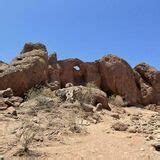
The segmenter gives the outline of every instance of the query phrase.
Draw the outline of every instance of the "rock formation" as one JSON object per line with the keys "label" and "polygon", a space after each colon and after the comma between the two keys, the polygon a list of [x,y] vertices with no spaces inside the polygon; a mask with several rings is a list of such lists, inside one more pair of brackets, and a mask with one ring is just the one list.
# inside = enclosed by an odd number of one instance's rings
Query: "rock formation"
{"label": "rock formation", "polygon": [[131,67],[127,62],[122,59],[121,59],[116,56],[112,55],[109,55],[105,56],[99,61],[100,65],[100,72],[102,80],[101,85],[101,87],[104,91],[109,92],[115,93],[122,96],[125,100],[127,100],[129,104],[136,104],[134,103],[138,102],[138,89],[136,85],[135,80],[134,73]]}
{"label": "rock formation", "polygon": [[90,83],[94,83],[96,86],[100,87],[101,80],[98,68],[98,63],[94,62],[85,62],[87,63],[80,61],[82,60],[76,59],[68,59],[66,60],[58,61],[58,64],[60,68],[60,79],[62,86],[65,86],[66,83],[71,83],[75,85],[85,85],[90,82]]}
{"label": "rock formation", "polygon": [[[45,49],[42,49],[44,46],[40,44],[30,45],[32,44],[26,44],[21,54],[14,59],[9,66],[3,64],[2,67],[0,75],[0,90],[6,89],[11,87],[15,95],[23,95],[26,91],[34,86],[34,85],[45,82],[47,78],[48,60],[47,51],[46,53]],[[5,67],[7,69],[2,69]],[[35,46],[37,47],[34,48],[34,45]],[[30,46],[31,46],[33,47],[29,47]]]}
{"label": "rock formation", "polygon": [[160,72],[158,71],[154,68],[145,63],[141,63],[134,68],[137,73],[136,74],[138,75],[137,82],[138,83],[141,95],[141,97],[143,104],[152,104],[150,103],[160,104]]}
{"label": "rock formation", "polygon": [[78,59],[57,60],[56,52],[48,56],[46,47],[42,44],[38,43],[34,44],[30,43],[26,43],[23,49],[20,54],[9,65],[1,61],[0,62],[0,90],[4,90],[11,87],[15,96],[21,96],[31,88],[38,84],[46,84],[49,86],[56,81],[59,83],[59,88],[64,88],[69,82],[75,86],[81,85],[85,86],[89,83],[93,84],[105,92],[110,96],[112,94],[119,95],[126,101],[128,105],[141,104],[147,105],[152,103],[153,104],[160,104],[160,72],[155,69],[144,63],[137,65],[133,70],[127,62],[120,58],[116,56],[112,55],[107,55],[98,60],[94,62],[84,62]]}

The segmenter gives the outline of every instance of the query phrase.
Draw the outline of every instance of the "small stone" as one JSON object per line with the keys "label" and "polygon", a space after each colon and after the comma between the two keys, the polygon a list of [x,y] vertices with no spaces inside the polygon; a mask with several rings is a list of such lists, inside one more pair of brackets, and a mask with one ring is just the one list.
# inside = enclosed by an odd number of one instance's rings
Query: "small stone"
{"label": "small stone", "polygon": [[157,122],[156,126],[159,128],[160,128],[160,122]]}
{"label": "small stone", "polygon": [[109,132],[111,131],[106,131],[107,134],[111,133]]}
{"label": "small stone", "polygon": [[147,126],[147,123],[145,122],[141,124],[143,125],[141,126]]}
{"label": "small stone", "polygon": [[38,123],[38,121],[36,117],[34,117],[32,121],[35,123]]}
{"label": "small stone", "polygon": [[11,88],[9,88],[5,90],[1,90],[0,92],[0,96],[2,96],[4,98],[10,97],[9,98],[13,96],[13,92]]}
{"label": "small stone", "polygon": [[137,115],[131,115],[130,119],[133,121],[137,121],[141,118]]}
{"label": "small stone", "polygon": [[15,107],[19,107],[20,105],[20,103],[19,102],[15,102],[14,105]]}
{"label": "small stone", "polygon": [[145,149],[143,148],[141,148],[140,151],[145,151]]}
{"label": "small stone", "polygon": [[119,114],[115,113],[112,113],[111,116],[112,117],[116,119],[120,119],[120,118]]}
{"label": "small stone", "polygon": [[10,100],[12,103],[17,102],[22,103],[23,102],[23,98],[14,96],[13,95],[10,99]]}
{"label": "small stone", "polygon": [[152,146],[154,147],[156,151],[160,151],[160,142],[153,142]]}
{"label": "small stone", "polygon": [[128,132],[132,133],[136,133],[137,131],[136,127],[132,126],[128,129]]}
{"label": "small stone", "polygon": [[160,134],[160,129],[156,130],[155,129],[154,134]]}
{"label": "small stone", "polygon": [[158,135],[155,135],[155,138],[158,140],[160,140],[160,134],[156,134]]}
{"label": "small stone", "polygon": [[43,137],[39,135],[35,135],[34,140],[39,142],[43,142]]}
{"label": "small stone", "polygon": [[96,111],[101,111],[103,107],[101,103],[98,103],[96,106]]}
{"label": "small stone", "polygon": [[83,109],[87,112],[93,112],[94,106],[93,106],[89,104],[84,103],[83,105]]}
{"label": "small stone", "polygon": [[154,139],[153,136],[149,135],[151,136],[146,137],[146,141],[149,141]]}
{"label": "small stone", "polygon": [[127,138],[132,138],[132,136],[128,135]]}
{"label": "small stone", "polygon": [[9,99],[5,99],[5,104],[7,104],[9,106],[14,106],[14,105]]}
{"label": "small stone", "polygon": [[89,126],[90,124],[90,122],[86,120],[83,120],[82,123],[82,125]]}
{"label": "small stone", "polygon": [[73,87],[73,84],[71,83],[67,83],[65,86],[65,88]]}
{"label": "small stone", "polygon": [[8,106],[4,101],[3,99],[0,99],[0,110],[6,110]]}
{"label": "small stone", "polygon": [[124,101],[122,97],[118,95],[117,94],[113,103],[118,106],[126,106]]}
{"label": "small stone", "polygon": [[12,116],[17,116],[17,113],[14,107],[9,107],[7,110],[7,114],[14,115]]}
{"label": "small stone", "polygon": [[128,125],[123,123],[124,122],[117,122],[113,124],[112,127],[114,130],[119,131],[126,131],[128,129]]}

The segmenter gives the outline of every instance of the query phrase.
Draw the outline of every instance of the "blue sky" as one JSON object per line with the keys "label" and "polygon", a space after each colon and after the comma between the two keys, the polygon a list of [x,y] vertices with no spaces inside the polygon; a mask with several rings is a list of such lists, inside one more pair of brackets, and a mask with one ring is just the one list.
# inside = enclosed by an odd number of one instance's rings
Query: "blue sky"
{"label": "blue sky", "polygon": [[143,61],[144,61],[160,69],[160,0],[0,0],[0,59],[8,62],[20,52],[25,42],[42,42],[47,46],[49,53],[56,51],[59,59],[63,59],[72,57],[76,57],[86,61],[92,61],[100,58],[106,54],[111,53],[115,54],[125,59],[133,66]]}

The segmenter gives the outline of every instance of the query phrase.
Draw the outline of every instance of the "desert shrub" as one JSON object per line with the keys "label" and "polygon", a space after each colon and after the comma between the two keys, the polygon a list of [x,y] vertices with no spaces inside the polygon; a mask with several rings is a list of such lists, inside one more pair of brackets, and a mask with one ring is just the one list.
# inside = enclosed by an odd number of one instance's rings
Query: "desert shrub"
{"label": "desert shrub", "polygon": [[35,85],[37,86],[33,87],[25,93],[24,100],[27,101],[35,98],[41,95],[42,96],[48,97],[51,98],[55,98],[55,96],[56,98],[55,93],[45,86],[41,85]]}
{"label": "desert shrub", "polygon": [[39,96],[40,95],[41,95],[44,89],[44,86],[40,85],[37,85],[33,87],[26,92],[24,96],[24,100],[27,101]]}
{"label": "desert shrub", "polygon": [[95,88],[99,89],[99,87],[93,82],[88,82],[86,85],[87,88]]}
{"label": "desert shrub", "polygon": [[114,103],[116,97],[117,96],[113,94],[108,97],[108,102],[112,104]]}
{"label": "desert shrub", "polygon": [[16,152],[15,156],[22,156],[26,155],[25,156],[30,154],[30,147],[33,141],[35,136],[36,136],[36,134],[41,132],[41,130],[39,125],[36,125],[28,119],[27,118],[23,119],[22,125],[19,132],[21,133],[17,134],[18,141],[20,146],[21,146],[17,152]]}
{"label": "desert shrub", "polygon": [[[70,132],[75,133],[86,133],[87,132],[85,127],[77,121],[79,118],[75,113],[71,113],[74,114],[72,116],[68,118],[68,128]],[[82,118],[81,119],[82,121]]]}
{"label": "desert shrub", "polygon": [[82,88],[75,92],[74,93],[77,101],[78,100],[82,106],[84,103],[88,104],[92,104],[92,103],[94,99],[93,98],[92,91],[92,87],[87,87],[84,91]]}
{"label": "desert shrub", "polygon": [[51,98],[55,98],[56,97],[54,92],[50,89],[46,87],[44,87],[41,93],[42,96],[45,96]]}
{"label": "desert shrub", "polygon": [[75,123],[70,123],[69,130],[73,133],[82,133],[84,129],[79,125],[78,125]]}
{"label": "desert shrub", "polygon": [[37,115],[38,111],[42,111],[51,112],[53,108],[53,106],[57,106],[56,105],[53,100],[54,99],[45,96],[41,96],[41,95],[33,99],[33,102],[35,102],[34,106],[28,106],[29,109],[30,107],[29,114],[33,116]]}

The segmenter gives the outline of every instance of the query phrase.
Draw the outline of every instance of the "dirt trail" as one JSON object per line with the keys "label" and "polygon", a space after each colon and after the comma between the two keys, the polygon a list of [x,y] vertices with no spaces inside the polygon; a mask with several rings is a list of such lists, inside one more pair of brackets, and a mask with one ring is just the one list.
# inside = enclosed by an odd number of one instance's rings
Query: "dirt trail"
{"label": "dirt trail", "polygon": [[[58,144],[58,145],[53,143],[52,146],[39,149],[38,148],[39,151],[47,153],[48,157],[47,160],[102,160],[160,160],[160,153],[154,151],[150,144],[146,142],[144,137],[140,134],[133,134],[125,132],[113,132],[110,128],[110,122],[108,118],[104,116],[104,122],[100,123],[101,124],[92,125],[88,127],[89,134],[81,136],[67,137],[64,138],[63,144]],[[135,110],[131,108],[131,112],[135,112]]]}
{"label": "dirt trail", "polygon": [[[150,141],[146,141],[144,134],[140,133],[134,133],[115,131],[111,130],[111,124],[113,123],[114,119],[106,113],[103,116],[103,122],[96,124],[90,124],[87,128],[88,134],[75,134],[64,136],[58,142],[54,141],[50,141],[47,146],[47,144],[37,146],[31,148],[35,153],[39,153],[41,155],[35,158],[30,156],[31,159],[42,160],[160,160],[160,152],[156,152],[151,146]],[[0,149],[6,150],[5,149],[5,143],[12,140],[12,134],[3,133],[3,130],[5,130],[8,121],[1,121],[0,124],[1,128],[0,137]],[[148,117],[154,113],[154,112],[146,110],[135,108],[126,108],[127,113],[135,114],[142,112],[144,117]],[[5,156],[5,160],[23,160],[23,157],[14,157],[8,152]],[[8,127],[10,130],[18,124],[13,120]]]}

